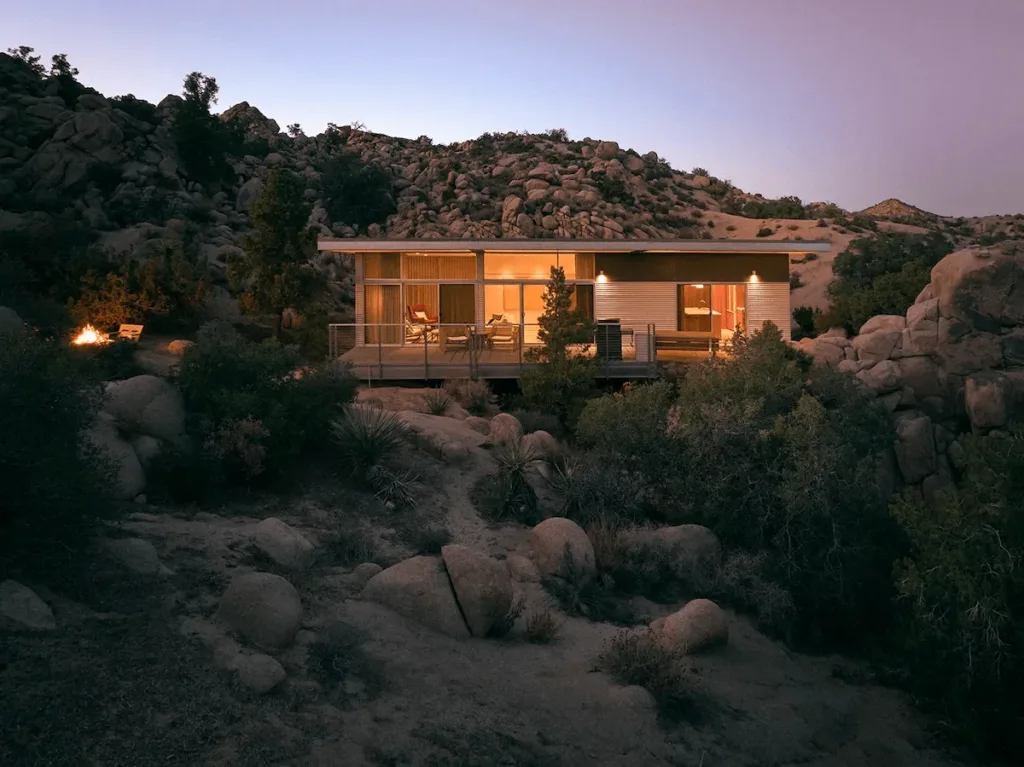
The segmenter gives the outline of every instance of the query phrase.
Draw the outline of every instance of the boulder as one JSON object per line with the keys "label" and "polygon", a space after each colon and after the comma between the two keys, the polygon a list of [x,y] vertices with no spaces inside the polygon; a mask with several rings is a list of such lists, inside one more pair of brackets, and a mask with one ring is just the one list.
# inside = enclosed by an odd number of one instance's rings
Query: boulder
{"label": "boulder", "polygon": [[158,457],[162,449],[160,441],[154,437],[147,435],[137,435],[128,440],[135,451],[137,457],[144,469],[148,467],[153,460]]}
{"label": "boulder", "polygon": [[522,437],[522,444],[524,449],[531,450],[536,457],[540,459],[549,460],[555,458],[560,452],[560,448],[556,439],[549,433],[543,430],[539,430],[534,432],[527,434]]}
{"label": "boulder", "polygon": [[6,580],[0,583],[0,626],[6,623],[18,629],[34,631],[50,631],[56,629],[56,622],[51,608],[31,589],[13,580]]}
{"label": "boulder", "polygon": [[594,151],[597,158],[603,160],[611,160],[616,158],[620,152],[619,145],[614,141],[600,141],[597,145]]}
{"label": "boulder", "polygon": [[518,554],[510,554],[505,561],[506,567],[510,576],[514,581],[523,582],[539,582],[541,578],[537,567],[533,561],[526,557]]}
{"label": "boulder", "polygon": [[24,331],[25,326],[19,315],[11,309],[6,307],[0,306],[0,336],[12,334]]}
{"label": "boulder", "polygon": [[256,572],[242,575],[234,579],[220,599],[218,615],[227,625],[257,647],[271,651],[283,649],[292,643],[299,629],[302,615],[302,604],[298,593],[291,583],[279,576],[269,573]]}
{"label": "boulder", "polygon": [[1007,379],[1003,375],[992,372],[976,374],[967,378],[964,391],[965,407],[974,431],[985,431],[1002,427],[1007,423],[1011,394]]}
{"label": "boulder", "polygon": [[972,329],[989,333],[997,333],[1005,325],[1024,325],[1024,266],[1019,259],[1001,247],[983,249],[971,248],[951,253],[939,261],[932,269],[930,285],[938,302],[938,310],[941,317],[959,320]]}
{"label": "boulder", "polygon": [[102,546],[107,552],[130,570],[141,575],[159,575],[164,576],[173,575],[172,571],[161,563],[156,549],[150,542],[137,538],[104,539]]}
{"label": "boulder", "polygon": [[244,183],[239,190],[236,200],[236,210],[241,211],[248,212],[262,192],[264,187],[263,183],[258,177],[253,177]]}
{"label": "boulder", "polygon": [[513,416],[507,413],[499,413],[490,421],[489,432],[489,438],[492,443],[498,445],[506,444],[516,439],[520,438],[523,434],[523,429],[521,423]]}
{"label": "boulder", "polygon": [[[534,562],[542,576],[555,576],[563,578],[574,577],[584,582],[588,581],[596,575],[595,555],[592,543],[582,528],[571,520],[561,517],[553,517],[542,522],[532,529],[530,536],[530,541]],[[574,572],[570,573],[568,568],[567,553],[572,561]]]}
{"label": "boulder", "polygon": [[921,398],[943,396],[944,389],[940,370],[936,362],[928,357],[906,357],[898,360],[899,378],[903,385],[912,389],[916,397]]}
{"label": "boulder", "polygon": [[287,568],[301,568],[310,563],[315,553],[315,546],[301,534],[276,517],[271,517],[263,520],[252,527],[251,535],[256,546],[276,563]]}
{"label": "boulder", "polygon": [[183,399],[177,389],[165,379],[152,375],[140,375],[126,380],[107,383],[107,395],[104,410],[114,416],[120,428],[132,434],[144,434],[172,442],[179,442],[184,438],[186,414]]}
{"label": "boulder", "polygon": [[286,679],[286,673],[282,665],[273,657],[263,654],[241,655],[234,664],[234,668],[241,683],[258,694],[265,694],[271,691]]}
{"label": "boulder", "polygon": [[368,581],[361,594],[364,599],[378,603],[409,619],[454,638],[466,638],[470,636],[470,631],[460,612],[445,565],[440,557],[416,556],[383,570]]}
{"label": "boulder", "polygon": [[908,321],[904,316],[898,315],[877,315],[867,320],[860,328],[858,335],[867,335],[879,330],[896,331],[901,331],[907,326]]}
{"label": "boulder", "polygon": [[85,434],[85,439],[109,458],[113,463],[116,469],[115,491],[118,498],[126,500],[133,499],[145,490],[146,479],[142,465],[132,445],[120,436],[112,416],[104,413],[99,413],[93,425]]}
{"label": "boulder", "polygon": [[728,618],[715,602],[705,599],[696,599],[687,603],[683,608],[661,620],[652,623],[651,628],[664,646],[672,651],[684,654],[697,654],[727,644],[729,636]]}
{"label": "boulder", "polygon": [[354,568],[351,573],[351,578],[362,588],[372,578],[383,570],[381,566],[372,562],[364,562]]}
{"label": "boulder", "polygon": [[857,350],[858,360],[877,362],[890,359],[902,337],[902,329],[881,329],[868,333],[863,333],[852,340],[852,345]]}
{"label": "boulder", "polygon": [[443,547],[441,553],[456,599],[472,635],[476,637],[486,637],[494,625],[508,614],[514,595],[508,571],[505,566],[492,558],[460,544],[450,544]]}
{"label": "boulder", "polygon": [[888,393],[899,389],[902,385],[900,368],[897,362],[885,359],[869,368],[863,369],[855,376],[865,385],[880,395]]}
{"label": "boulder", "polygon": [[936,453],[934,441],[934,432],[931,419],[927,415],[921,414],[901,419],[897,425],[897,440],[894,447],[898,466],[905,481],[909,484],[915,484],[936,471]]}
{"label": "boulder", "polygon": [[463,422],[472,429],[484,435],[489,435],[491,427],[490,423],[487,419],[477,416],[469,415]]}

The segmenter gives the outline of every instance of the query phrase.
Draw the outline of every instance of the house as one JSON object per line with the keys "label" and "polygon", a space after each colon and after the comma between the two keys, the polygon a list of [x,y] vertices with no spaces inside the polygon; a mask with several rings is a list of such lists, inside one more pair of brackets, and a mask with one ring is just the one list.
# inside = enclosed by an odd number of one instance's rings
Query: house
{"label": "house", "polygon": [[355,322],[329,326],[331,356],[351,361],[360,377],[371,379],[436,379],[452,377],[515,378],[528,363],[523,353],[538,342],[539,319],[551,266],[561,267],[573,288],[575,305],[598,324],[593,343],[582,344],[578,352],[598,357],[603,378],[637,378],[656,375],[657,362],[698,359],[727,350],[736,330],[754,331],[770,320],[790,337],[790,255],[828,251],[829,242],[744,240],[396,240],[392,239],[320,239],[319,250],[353,256],[355,272]]}

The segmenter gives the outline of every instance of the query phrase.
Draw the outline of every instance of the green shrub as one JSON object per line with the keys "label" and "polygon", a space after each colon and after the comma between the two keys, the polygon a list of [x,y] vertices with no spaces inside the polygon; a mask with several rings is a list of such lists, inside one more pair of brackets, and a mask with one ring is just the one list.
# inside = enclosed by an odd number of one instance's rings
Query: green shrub
{"label": "green shrub", "polygon": [[772,200],[760,199],[748,201],[743,207],[742,215],[749,218],[772,219],[802,219],[806,217],[805,207],[799,197],[788,196]]}
{"label": "green shrub", "polygon": [[1024,636],[1024,494],[1024,431],[1017,427],[1007,439],[968,437],[966,449],[966,467],[958,487],[948,489],[934,505],[909,492],[893,503],[892,511],[910,539],[910,551],[895,570],[896,586],[905,611],[901,638],[912,690],[933,706],[963,735],[984,749],[1002,751],[1004,755],[1018,754],[1024,742],[1020,728],[1024,707],[1020,694],[1024,679],[1024,659],[1019,652]]}
{"label": "green shrub", "polygon": [[761,227],[757,232],[755,236],[761,238],[770,236],[775,232],[771,228],[765,227]]}
{"label": "green shrub", "polygon": [[821,314],[820,309],[814,308],[807,306],[798,306],[793,311],[793,317],[803,335],[808,336],[814,333],[818,319]]}
{"label": "green shrub", "polygon": [[445,381],[443,388],[456,402],[471,414],[477,416],[483,416],[493,406],[495,399],[485,380],[477,379],[457,379]]}
{"label": "green shrub", "polygon": [[531,447],[521,439],[516,439],[498,447],[492,454],[497,468],[497,512],[499,517],[528,523],[536,520],[538,509],[536,493],[529,482],[527,474],[529,467],[538,457]]}
{"label": "green shrub", "polygon": [[346,152],[332,158],[320,168],[321,176],[320,181],[321,191],[328,214],[333,222],[349,224],[363,234],[370,224],[383,222],[397,209],[393,195],[391,179],[387,172],[376,165],[363,163],[357,155]]}
{"label": "green shrub", "polygon": [[545,431],[557,437],[561,434],[562,428],[558,417],[554,415],[533,410],[515,409],[510,412],[522,425],[524,435],[538,431]]}
{"label": "green shrub", "polygon": [[430,414],[437,416],[444,416],[447,412],[452,404],[453,398],[450,393],[443,389],[429,391],[425,396],[426,405]]}
{"label": "green shrub", "polygon": [[551,609],[545,609],[528,615],[525,625],[527,641],[539,644],[549,644],[555,640],[562,626],[562,622]]}
{"label": "green shrub", "polygon": [[332,425],[332,432],[342,458],[347,464],[346,468],[351,475],[362,481],[368,481],[372,470],[395,456],[408,441],[409,429],[396,413],[378,408],[356,407],[347,409]]}
{"label": "green shrub", "polygon": [[15,563],[38,567],[35,574],[44,576],[55,555],[88,542],[98,520],[112,516],[118,510],[112,495],[113,467],[108,457],[83,437],[99,410],[103,392],[99,383],[86,375],[80,358],[55,343],[43,341],[27,331],[0,335],[0,462],[4,474],[3,499],[0,503],[0,568]]}
{"label": "green shrub", "polygon": [[195,344],[187,350],[179,366],[177,384],[183,395],[190,418],[189,429],[199,445],[217,445],[219,439],[226,444],[242,435],[224,436],[224,429],[238,429],[242,423],[259,422],[259,430],[248,429],[247,444],[256,439],[263,449],[261,460],[267,475],[279,475],[295,467],[304,456],[325,444],[338,409],[353,398],[357,383],[346,368],[328,363],[300,368],[300,357],[297,348],[284,346],[273,340],[257,343],[247,341],[229,326],[212,324],[200,330]]}
{"label": "green shrub", "polygon": [[376,464],[368,472],[368,482],[376,497],[385,503],[397,508],[402,508],[412,506],[415,500],[416,493],[420,486],[419,479],[415,472],[408,470],[395,470],[382,465]]}

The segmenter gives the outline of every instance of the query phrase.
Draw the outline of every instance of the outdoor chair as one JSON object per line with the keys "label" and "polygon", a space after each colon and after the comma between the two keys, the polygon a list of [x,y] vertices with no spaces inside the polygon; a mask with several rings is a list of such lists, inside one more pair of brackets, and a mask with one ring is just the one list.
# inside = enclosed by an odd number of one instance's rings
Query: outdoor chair
{"label": "outdoor chair", "polygon": [[519,330],[518,326],[509,325],[496,328],[490,338],[490,344],[493,349],[505,349],[514,350],[518,349],[519,334]]}
{"label": "outdoor chair", "polygon": [[444,335],[444,351],[469,351],[471,339],[468,328],[454,328],[447,331]]}
{"label": "outdoor chair", "polygon": [[431,316],[425,304],[413,304],[407,306],[407,317],[410,322],[421,324],[437,324],[438,320],[437,315]]}
{"label": "outdoor chair", "polygon": [[144,328],[144,325],[125,324],[121,324],[116,334],[113,334],[113,340],[122,341],[138,342]]}
{"label": "outdoor chair", "polygon": [[406,321],[405,344],[415,344],[432,343],[437,341],[437,330],[429,325]]}

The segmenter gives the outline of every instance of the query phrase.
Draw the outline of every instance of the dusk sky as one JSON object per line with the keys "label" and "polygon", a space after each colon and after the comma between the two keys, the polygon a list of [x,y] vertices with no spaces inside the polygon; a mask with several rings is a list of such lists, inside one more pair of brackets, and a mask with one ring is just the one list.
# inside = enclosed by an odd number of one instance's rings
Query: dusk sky
{"label": "dusk sky", "polygon": [[371,131],[413,138],[425,133],[440,143],[469,139],[488,131],[567,129],[571,137],[610,139],[642,153],[653,149],[679,169],[701,166],[749,191],[772,197],[789,194],[859,209],[891,196],[944,215],[1024,213],[1024,0],[521,0],[513,3],[488,0],[274,0],[178,0],[172,4],[131,0],[49,0],[46,4],[4,2],[2,48],[30,44],[45,58],[62,51],[81,72],[79,80],[107,95],[131,93],[154,102],[181,89],[182,78],[194,69],[215,77],[222,89],[218,109],[246,100],[284,126],[298,121],[309,134],[321,131],[327,123],[363,122]]}

